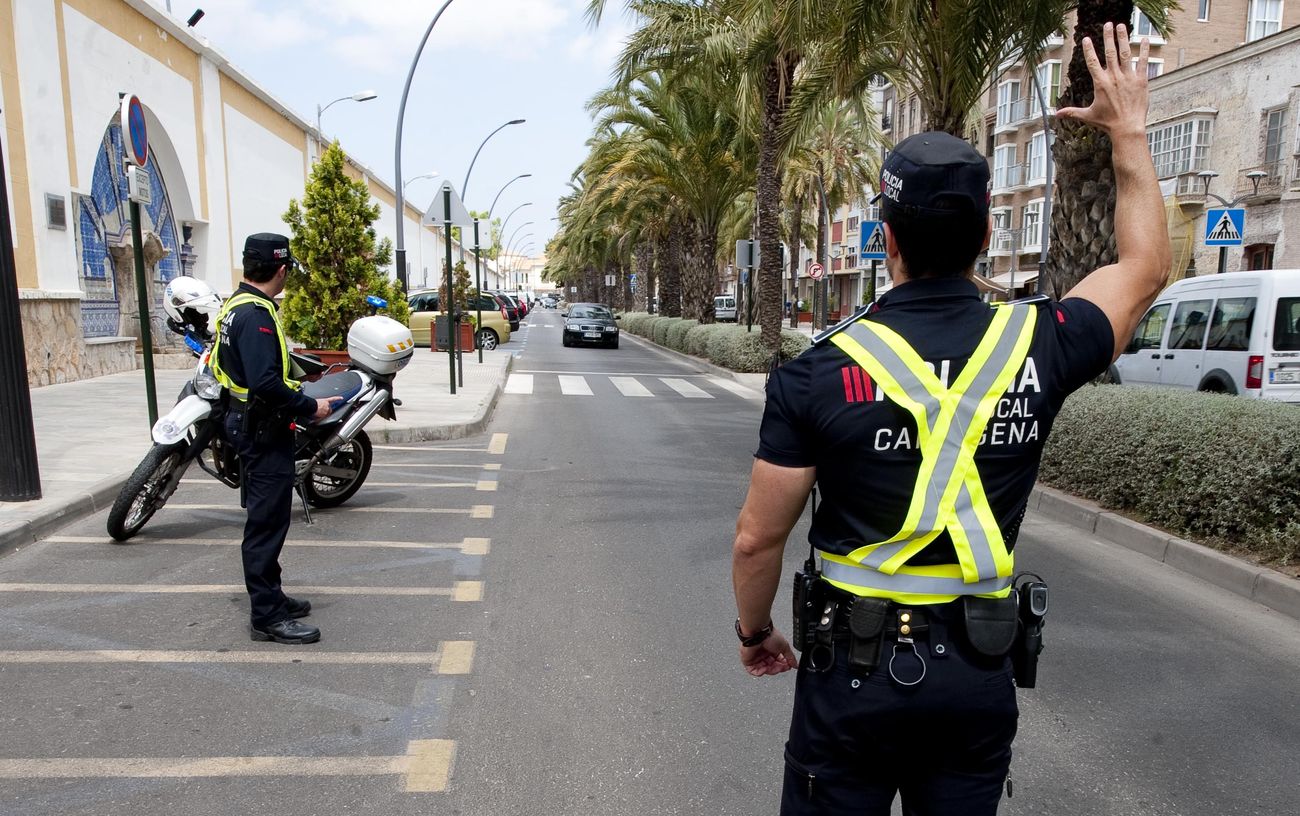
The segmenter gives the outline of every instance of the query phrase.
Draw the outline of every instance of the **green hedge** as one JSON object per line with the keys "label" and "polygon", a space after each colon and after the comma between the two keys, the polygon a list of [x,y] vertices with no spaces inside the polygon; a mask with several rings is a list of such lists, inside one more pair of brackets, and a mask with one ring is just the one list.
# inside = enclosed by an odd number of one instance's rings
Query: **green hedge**
{"label": "green hedge", "polygon": [[1040,477],[1045,483],[1220,548],[1248,550],[1265,561],[1288,564],[1300,557],[1300,408],[1292,405],[1215,394],[1124,386],[1090,386],[1072,395],[1057,418],[1045,451]]}
{"label": "green hedge", "polygon": [[[628,313],[623,316],[622,325],[623,329],[671,349],[706,358],[715,364],[738,372],[767,372],[771,356],[762,348],[759,331],[748,332],[744,327],[733,324],[717,324],[699,325],[697,321],[648,315],[643,313]],[[782,331],[782,352],[787,359],[795,357],[810,346],[810,339],[800,332]]]}

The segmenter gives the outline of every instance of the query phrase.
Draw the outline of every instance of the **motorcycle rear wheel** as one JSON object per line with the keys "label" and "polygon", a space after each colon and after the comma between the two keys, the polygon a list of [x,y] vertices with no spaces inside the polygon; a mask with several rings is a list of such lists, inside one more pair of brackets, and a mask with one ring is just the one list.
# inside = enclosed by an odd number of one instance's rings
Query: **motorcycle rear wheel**
{"label": "motorcycle rear wheel", "polygon": [[365,431],[361,431],[351,441],[341,446],[327,459],[321,461],[304,479],[304,487],[308,502],[315,507],[326,508],[339,506],[352,497],[364,483],[371,467],[373,456],[372,445]]}
{"label": "motorcycle rear wheel", "polygon": [[180,442],[172,445],[154,445],[127,480],[114,502],[107,519],[107,530],[111,537],[119,542],[124,542],[136,535],[158,510],[164,506],[170,494],[163,495],[164,490],[176,470],[185,466],[183,460],[186,443]]}

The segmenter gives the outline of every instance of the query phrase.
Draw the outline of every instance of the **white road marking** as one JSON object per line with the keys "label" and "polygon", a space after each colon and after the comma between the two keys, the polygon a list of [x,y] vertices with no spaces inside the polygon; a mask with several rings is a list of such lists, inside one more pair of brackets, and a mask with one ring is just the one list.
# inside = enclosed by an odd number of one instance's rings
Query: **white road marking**
{"label": "white road marking", "polygon": [[[182,650],[18,650],[0,651],[0,664],[74,663],[83,664],[140,663],[149,664],[202,664],[207,663],[260,664],[371,665],[429,665],[439,674],[463,674],[466,661],[464,641],[445,642],[439,652],[335,652],[315,650],[218,651]],[[468,659],[472,661],[473,645],[471,641]],[[443,671],[444,665],[454,671]]]}
{"label": "white road marking", "polygon": [[409,763],[405,774],[406,778],[405,791],[410,792],[439,792],[445,790],[449,781],[455,753],[455,742],[450,740],[413,740],[408,743],[408,753]]}
{"label": "white road marking", "polygon": [[546,370],[532,370],[520,369],[518,373],[538,374],[582,375],[601,376],[625,376],[648,377],[660,377],[669,376],[683,378],[706,378],[712,375],[704,374],[682,374],[658,372],[624,372],[590,371]]}
{"label": "white road marking", "polygon": [[[103,594],[210,594],[243,593],[247,590],[243,585],[202,584],[184,585],[139,584],[1,583],[0,592],[98,593]],[[424,596],[446,596],[458,601],[480,600],[482,596],[482,581],[457,581],[453,587],[421,587],[305,586],[296,589],[303,594],[334,595]]]}
{"label": "white road marking", "polygon": [[[365,486],[370,487],[405,488],[457,488],[474,486],[474,482],[372,482],[368,481]],[[220,484],[208,479],[182,479],[179,484]]]}
{"label": "white road marking", "polygon": [[[486,555],[489,539],[483,538],[466,538],[460,543],[361,540],[355,541],[325,541],[305,539],[287,541],[285,546],[294,547],[400,549],[449,549],[460,550],[466,554]],[[163,545],[182,544],[206,546],[241,546],[241,539],[193,538],[188,537],[164,540],[148,538],[148,533],[145,538],[136,540],[131,546],[143,544],[156,544]],[[41,540],[45,543],[56,544],[90,544],[101,545],[114,543],[109,538],[100,536],[53,536]]]}
{"label": "white road marking", "polygon": [[508,440],[508,434],[504,433],[494,433],[491,438],[488,449],[488,453],[495,455],[503,455],[506,451]]}
{"label": "white road marking", "polygon": [[[314,511],[318,513],[323,512],[329,513],[346,512],[381,513],[445,514],[469,514],[475,518],[491,518],[490,514],[486,516],[475,515],[475,509],[414,508],[404,507],[351,507],[345,506]],[[164,509],[177,510],[236,510],[241,517],[245,516],[245,511],[233,505],[216,504],[177,504],[169,503]]]}
{"label": "white road marking", "polygon": [[511,373],[507,382],[504,392],[508,394],[532,394],[534,387],[534,376],[530,374]]}
{"label": "white road marking", "polygon": [[497,490],[498,482],[494,480],[479,480],[476,485],[476,490],[482,492],[492,492]]}
{"label": "white road marking", "polygon": [[0,760],[0,778],[9,779],[136,778],[171,778],[345,776],[410,775],[416,759],[409,755],[392,757],[306,757],[266,756],[183,758],[44,758]]}
{"label": "white road marking", "polygon": [[695,399],[714,399],[713,395],[699,388],[686,380],[674,378],[660,378],[660,381],[675,391],[683,397]]}
{"label": "white road marking", "polygon": [[610,380],[620,392],[623,396],[632,397],[650,397],[654,396],[652,392],[637,380],[632,377],[628,377],[610,376]]}
{"label": "white road marking", "polygon": [[742,385],[726,378],[714,376],[707,378],[709,382],[732,393],[747,399],[760,400],[764,400],[765,396],[763,393],[751,388]]}
{"label": "white road marking", "polygon": [[592,396],[593,393],[583,376],[561,375],[558,378],[562,394],[569,395],[579,395]]}

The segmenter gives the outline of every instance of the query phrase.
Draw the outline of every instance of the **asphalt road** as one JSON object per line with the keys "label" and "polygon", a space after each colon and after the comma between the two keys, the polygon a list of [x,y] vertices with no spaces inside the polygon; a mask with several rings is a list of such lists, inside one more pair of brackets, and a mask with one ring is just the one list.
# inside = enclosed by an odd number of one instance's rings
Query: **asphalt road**
{"label": "asphalt road", "polygon": [[[320,513],[311,528],[297,514],[284,557],[286,588],[311,600],[325,638],[313,647],[250,643],[236,547],[242,522],[235,493],[194,472],[159,517],[130,545],[107,544],[102,513],[0,563],[0,815],[217,814],[775,814],[794,675],[755,680],[736,666],[728,549],[756,438],[762,397],[626,338],[619,349],[561,348],[557,313],[542,311],[507,347],[520,353],[489,434],[456,442],[379,447],[369,483],[345,508]],[[1289,619],[1066,526],[1030,516],[1021,538],[1019,565],[1047,576],[1054,595],[1038,689],[1022,691],[1014,793],[1002,813],[1098,816],[1295,813],[1300,789],[1300,627]],[[786,556],[789,571],[803,558],[801,525]],[[775,610],[778,624],[789,623],[784,591]]]}

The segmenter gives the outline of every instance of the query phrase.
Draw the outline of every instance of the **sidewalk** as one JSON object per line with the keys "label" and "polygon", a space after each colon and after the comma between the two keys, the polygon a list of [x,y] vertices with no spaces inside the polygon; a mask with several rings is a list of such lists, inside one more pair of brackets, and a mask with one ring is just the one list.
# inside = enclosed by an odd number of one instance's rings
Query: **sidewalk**
{"label": "sidewalk", "polygon": [[[30,543],[77,519],[109,507],[123,483],[151,445],[143,372],[136,371],[31,390],[43,498],[34,502],[0,503],[0,553]],[[484,363],[477,363],[477,353],[464,355],[464,387],[450,395],[447,355],[418,347],[411,362],[397,377],[394,391],[403,404],[397,410],[398,421],[373,420],[366,430],[374,443],[401,443],[459,438],[481,432],[487,426],[514,357],[504,348],[484,353]],[[192,373],[192,369],[156,371],[159,414],[165,414]]]}

